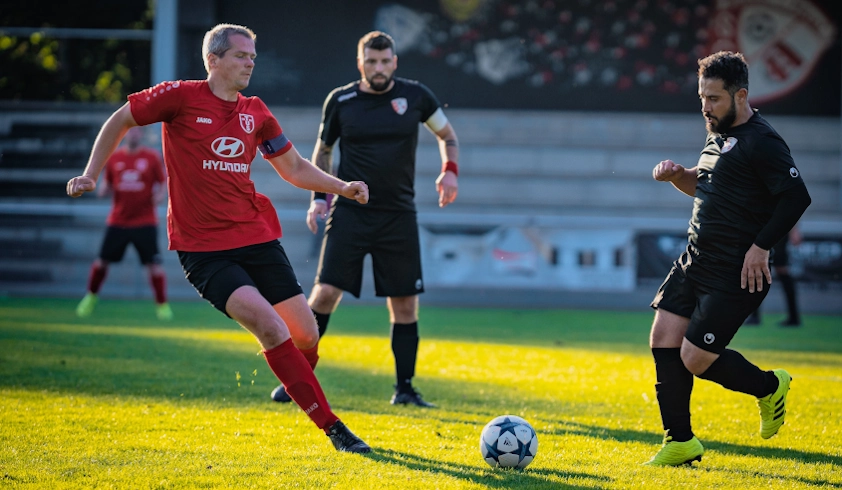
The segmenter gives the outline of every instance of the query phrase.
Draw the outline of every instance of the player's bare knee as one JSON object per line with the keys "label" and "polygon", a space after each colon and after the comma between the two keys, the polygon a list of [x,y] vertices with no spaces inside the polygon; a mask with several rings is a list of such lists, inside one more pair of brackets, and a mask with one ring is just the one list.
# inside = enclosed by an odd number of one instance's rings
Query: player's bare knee
{"label": "player's bare knee", "polygon": [[662,323],[657,322],[653,324],[650,334],[650,348],[677,348],[682,345],[683,337],[682,332],[672,328],[668,328],[668,326]]}
{"label": "player's bare knee", "polygon": [[271,323],[257,326],[253,329],[249,328],[265,351],[274,348],[290,339],[291,336],[286,326],[281,323],[276,323]]}
{"label": "player's bare knee", "polygon": [[336,308],[342,297],[342,290],[330,285],[324,284],[316,284],[313,289],[308,300],[308,304],[312,310],[321,313],[332,313]]}
{"label": "player's bare knee", "polygon": [[319,341],[319,336],[318,329],[314,327],[311,333],[310,329],[296,333],[295,337],[293,337],[293,342],[297,348],[302,349],[310,349],[316,346]]}
{"label": "player's bare knee", "polygon": [[681,358],[683,363],[689,372],[698,377],[705,372],[716,359],[719,355],[705,351],[688,342],[684,342],[681,348]]}
{"label": "player's bare knee", "polygon": [[406,296],[402,297],[388,297],[387,304],[390,312],[390,316],[393,323],[412,323],[417,321],[418,303],[417,296]]}

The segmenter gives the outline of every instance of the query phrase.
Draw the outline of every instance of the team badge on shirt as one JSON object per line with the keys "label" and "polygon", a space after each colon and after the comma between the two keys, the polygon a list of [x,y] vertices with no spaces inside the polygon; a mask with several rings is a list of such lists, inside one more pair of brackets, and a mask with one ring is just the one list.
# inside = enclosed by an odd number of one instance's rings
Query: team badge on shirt
{"label": "team badge on shirt", "polygon": [[249,114],[243,114],[239,114],[239,119],[241,127],[245,132],[249,134],[253,132],[255,125],[253,116]]}
{"label": "team badge on shirt", "polygon": [[399,97],[401,98],[396,98],[391,100],[392,107],[397,114],[402,115],[407,111],[408,105],[407,99],[403,97]]}
{"label": "team badge on shirt", "polygon": [[723,154],[728,152],[729,151],[734,148],[738,141],[737,138],[733,137],[729,137],[724,143],[721,149],[721,153]]}

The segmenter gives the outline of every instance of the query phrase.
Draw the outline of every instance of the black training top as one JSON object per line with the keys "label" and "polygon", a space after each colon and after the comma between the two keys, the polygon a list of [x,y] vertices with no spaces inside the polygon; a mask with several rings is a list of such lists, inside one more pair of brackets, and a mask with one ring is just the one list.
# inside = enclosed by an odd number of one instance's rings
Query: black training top
{"label": "black training top", "polygon": [[[326,145],[333,145],[339,138],[340,160],[337,177],[346,181],[358,180],[366,182],[369,188],[370,196],[366,209],[415,211],[414,192],[415,162],[419,125],[433,115],[439,107],[439,102],[431,91],[419,82],[395,77],[393,89],[381,94],[363,93],[359,88],[359,81],[334,89],[328,96],[324,104],[319,137]],[[336,204],[363,206],[357,202],[340,196]]]}
{"label": "black training top", "polygon": [[690,244],[697,248],[701,255],[735,264],[742,265],[746,253],[763,227],[768,223],[777,204],[779,194],[803,183],[786,143],[761,115],[756,111],[746,123],[734,127],[726,134],[708,133],[705,147],[701,153],[697,168],[698,183],[696,188],[693,213],[688,231]]}

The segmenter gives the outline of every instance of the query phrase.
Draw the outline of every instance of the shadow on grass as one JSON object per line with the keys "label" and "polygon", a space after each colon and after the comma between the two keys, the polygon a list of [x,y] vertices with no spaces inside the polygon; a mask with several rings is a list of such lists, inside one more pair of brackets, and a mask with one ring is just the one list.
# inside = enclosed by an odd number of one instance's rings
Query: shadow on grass
{"label": "shadow on grass", "polygon": [[[736,456],[752,456],[762,458],[785,460],[790,460],[808,464],[823,463],[838,466],[842,465],[842,457],[830,454],[775,447],[736,444],[708,439],[704,439],[702,443],[707,451],[715,451]],[[579,435],[594,438],[624,442],[638,442],[656,445],[662,443],[662,435],[654,433],[627,429],[612,429],[601,426],[552,420],[543,422],[552,423],[559,427],[550,431],[545,431],[559,436],[570,435]],[[786,478],[779,475],[774,475],[775,478]],[[821,484],[830,484],[825,481]]]}
{"label": "shadow on grass", "polygon": [[[189,321],[172,328],[172,335],[167,335],[167,328],[153,320],[141,321],[133,316],[134,310],[122,312],[126,317],[117,327],[114,320],[80,321],[72,317],[72,309],[63,311],[43,311],[43,303],[36,302],[0,319],[0,387],[80,394],[159,398],[163,400],[195,401],[267,411],[281,409],[267,398],[277,382],[268,369],[256,343],[240,333],[239,327],[212,310],[201,312]],[[392,381],[392,376],[323,362],[317,371],[331,402],[338,412],[355,411],[372,415],[393,415],[449,423],[469,424],[478,427],[503,411],[517,414],[517,408],[548,413],[563,413],[569,417],[588,414],[605,408],[593,403],[575,404],[558,400],[528,398],[514,389],[500,390],[497,384],[438,379],[431,399],[445,405],[446,409],[423,410],[410,407],[395,407],[388,404]],[[842,458],[834,455],[783,448],[742,445],[707,440],[703,442],[709,450],[743,456],[784,459],[807,463],[826,463],[842,467]],[[541,422],[557,427],[550,432],[556,435],[579,435],[623,442],[631,441],[657,445],[661,438],[660,434],[547,419]],[[193,329],[198,337],[189,338],[180,333]],[[425,463],[414,456],[405,455],[422,468]],[[206,322],[217,330],[209,332],[202,327]],[[236,334],[234,341],[215,337]],[[391,452],[389,457],[400,458],[402,454]]]}
{"label": "shadow on grass", "polygon": [[[77,324],[27,324],[19,326],[0,321],[0,387],[19,388],[79,394],[158,398],[183,401],[205,401],[227,405],[242,405],[267,411],[276,410],[283,406],[269,401],[269,394],[278,381],[268,368],[256,342],[235,326],[229,330],[197,331],[179,328],[166,329],[159,326],[124,326]],[[392,393],[393,377],[389,374],[372,373],[370,369],[342,366],[324,359],[317,369],[317,374],[333,407],[339,411],[351,410],[372,415],[411,415],[417,411],[414,407],[392,406],[388,401]],[[433,398],[446,404],[450,413],[455,411],[490,420],[504,407],[516,410],[528,407],[577,414],[594,410],[593,404],[576,404],[553,400],[534,400],[513,388],[502,390],[498,384],[436,379]]]}
{"label": "shadow on grass", "polygon": [[[375,448],[374,452],[365,455],[366,458],[383,463],[387,463],[426,473],[431,472],[450,476],[468,482],[481,484],[489,488],[517,488],[521,487],[536,488],[549,488],[580,489],[601,488],[611,481],[608,477],[576,472],[567,473],[544,469],[493,469],[436,460],[394,450]],[[594,480],[594,485],[577,485],[562,483],[566,479]]]}
{"label": "shadow on grass", "polygon": [[[653,312],[645,305],[641,305],[641,310],[632,312],[541,309],[450,308],[422,307],[419,326],[422,338],[427,339],[496,343],[510,345],[532,345],[551,348],[579,348],[610,352],[630,353],[649,356],[648,339]],[[102,300],[91,318],[83,320],[76,319],[74,312],[77,300],[33,298],[0,298],[0,312],[5,320],[55,322],[103,325],[109,324],[163,326],[155,319],[151,301]],[[775,328],[741,329],[734,340],[734,348],[782,352],[813,352],[842,353],[842,336],[838,335],[839,316],[808,315],[804,319],[804,327],[797,329]],[[388,337],[389,327],[386,310],[383,306],[360,305],[349,302],[337,310],[332,317],[330,332],[354,336],[360,335]],[[181,328],[203,329],[208,328],[238,329],[236,325],[204,301],[173,303],[177,325]]]}

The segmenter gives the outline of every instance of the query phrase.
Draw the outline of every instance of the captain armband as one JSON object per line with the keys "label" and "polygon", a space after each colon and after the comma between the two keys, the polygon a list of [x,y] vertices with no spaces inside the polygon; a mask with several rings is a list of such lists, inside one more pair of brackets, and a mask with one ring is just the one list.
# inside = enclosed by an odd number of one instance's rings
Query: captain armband
{"label": "captain armband", "polygon": [[424,123],[430,130],[436,133],[442,129],[448,124],[448,120],[441,108],[438,108]]}

